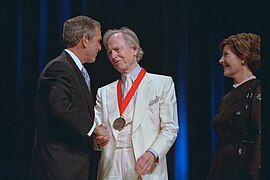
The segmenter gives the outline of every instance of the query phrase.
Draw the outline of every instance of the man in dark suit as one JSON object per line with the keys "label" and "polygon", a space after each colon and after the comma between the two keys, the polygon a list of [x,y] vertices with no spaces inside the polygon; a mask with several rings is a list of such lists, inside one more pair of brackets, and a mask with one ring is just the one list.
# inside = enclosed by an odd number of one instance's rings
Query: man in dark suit
{"label": "man in dark suit", "polygon": [[[100,23],[86,16],[78,16],[68,20],[64,23],[63,34],[64,44],[66,48],[60,55],[47,64],[40,76],[37,92],[36,107],[36,117],[37,115],[35,142],[34,141],[31,175],[31,180],[81,180],[94,179],[89,174],[89,168],[91,164],[91,152],[93,152],[93,142],[98,145],[103,146],[107,144],[110,138],[106,126],[94,124],[94,108],[90,85],[90,79],[88,74],[83,65],[85,63],[91,63],[95,62],[97,54],[101,49],[101,28]],[[95,138],[94,142],[92,136]]]}

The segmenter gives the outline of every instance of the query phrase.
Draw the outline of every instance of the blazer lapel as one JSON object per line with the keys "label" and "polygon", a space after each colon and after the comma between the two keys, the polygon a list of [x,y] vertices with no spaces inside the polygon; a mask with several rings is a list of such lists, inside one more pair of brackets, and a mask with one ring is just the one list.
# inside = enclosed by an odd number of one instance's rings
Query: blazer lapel
{"label": "blazer lapel", "polygon": [[147,112],[150,99],[151,88],[153,88],[151,82],[152,82],[149,78],[148,74],[146,74],[144,78],[140,84],[137,91],[137,95],[135,107],[134,111],[133,122],[133,128],[132,133],[134,134],[140,125],[143,120],[145,116],[146,111]]}
{"label": "blazer lapel", "polygon": [[[74,61],[70,56],[69,54],[64,51],[63,53],[65,54],[66,58],[71,65],[72,65],[74,70],[78,77],[80,85],[81,85],[84,95],[87,101],[88,107],[90,108],[88,108],[91,112],[92,116],[94,115],[93,108],[94,107],[92,95],[91,89],[89,92],[89,90],[83,76],[81,72],[77,66]],[[93,120],[93,117],[92,118]]]}
{"label": "blazer lapel", "polygon": [[115,138],[117,138],[119,131],[114,129],[113,127],[113,123],[115,119],[119,118],[120,116],[118,105],[117,94],[117,83],[119,81],[116,81],[116,83],[115,83],[106,90],[106,99],[108,112],[108,116],[109,122],[112,128],[112,132]]}

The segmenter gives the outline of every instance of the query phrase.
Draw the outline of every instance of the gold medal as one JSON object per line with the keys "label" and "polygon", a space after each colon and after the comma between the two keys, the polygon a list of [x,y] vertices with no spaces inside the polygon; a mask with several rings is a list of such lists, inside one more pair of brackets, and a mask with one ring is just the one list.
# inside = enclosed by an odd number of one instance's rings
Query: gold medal
{"label": "gold medal", "polygon": [[113,128],[119,131],[121,131],[125,125],[125,119],[122,117],[120,117],[116,119],[113,123]]}

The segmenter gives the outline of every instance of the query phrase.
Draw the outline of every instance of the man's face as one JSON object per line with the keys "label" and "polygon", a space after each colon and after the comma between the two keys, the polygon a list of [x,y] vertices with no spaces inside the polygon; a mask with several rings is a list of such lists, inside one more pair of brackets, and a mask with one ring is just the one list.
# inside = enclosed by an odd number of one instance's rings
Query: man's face
{"label": "man's face", "polygon": [[121,73],[129,73],[136,67],[138,63],[136,57],[138,50],[137,48],[128,46],[122,34],[123,33],[116,33],[109,37],[107,44],[108,49],[107,50],[107,55],[115,69]]}
{"label": "man's face", "polygon": [[95,36],[91,39],[88,38],[87,43],[85,45],[86,49],[85,50],[85,56],[86,62],[91,63],[95,62],[96,61],[96,57],[98,53],[101,49],[101,45],[100,43],[102,39],[101,35],[101,31],[99,27],[96,27],[95,30],[96,31]]}

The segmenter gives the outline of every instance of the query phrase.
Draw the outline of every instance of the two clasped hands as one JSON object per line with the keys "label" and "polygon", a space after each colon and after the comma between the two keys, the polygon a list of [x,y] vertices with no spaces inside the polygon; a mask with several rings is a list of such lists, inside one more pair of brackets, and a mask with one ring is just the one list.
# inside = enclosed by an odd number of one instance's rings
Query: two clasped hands
{"label": "two clasped hands", "polygon": [[96,126],[93,132],[93,137],[94,141],[99,147],[103,147],[107,145],[109,142],[110,138],[110,134],[108,128],[105,124],[99,124],[101,125],[96,125]]}

